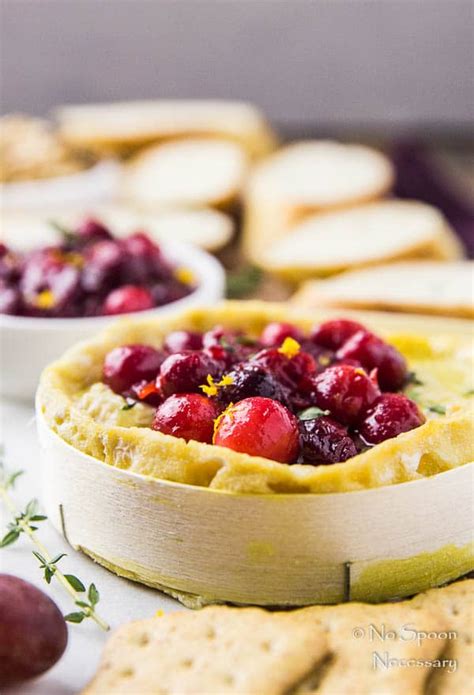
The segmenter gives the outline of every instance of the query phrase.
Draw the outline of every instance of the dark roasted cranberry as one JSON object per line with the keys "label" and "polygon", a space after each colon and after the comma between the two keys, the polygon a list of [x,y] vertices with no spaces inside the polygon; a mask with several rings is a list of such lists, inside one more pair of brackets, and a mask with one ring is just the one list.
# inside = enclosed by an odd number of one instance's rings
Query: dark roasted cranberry
{"label": "dark roasted cranberry", "polygon": [[331,418],[324,416],[318,418],[300,421],[300,435],[301,453],[304,463],[316,465],[321,464],[330,464],[344,461],[357,455],[357,449],[346,428]]}
{"label": "dark roasted cranberry", "polygon": [[205,353],[197,351],[184,351],[168,356],[163,363],[160,370],[160,387],[162,392],[165,397],[176,393],[181,393],[198,392],[200,386],[206,384],[208,374],[216,378],[219,374],[216,368],[216,364]]}
{"label": "dark roasted cranberry", "polygon": [[218,403],[224,407],[231,403],[235,403],[246,398],[257,396],[275,399],[287,405],[289,400],[289,396],[288,389],[282,386],[271,372],[256,364],[250,362],[239,365],[225,376],[230,380],[232,378],[232,383],[223,386],[219,386],[215,397]]}
{"label": "dark roasted cranberry", "polygon": [[370,332],[361,330],[348,339],[336,354],[337,359],[342,362],[349,360],[357,360],[369,372],[377,367],[377,376],[381,389],[385,391],[396,391],[404,385],[407,374],[407,363],[403,356],[392,346]]}
{"label": "dark roasted cranberry", "polygon": [[365,330],[363,326],[359,323],[351,320],[343,319],[337,319],[325,322],[314,328],[310,335],[310,340],[314,343],[325,348],[332,350],[337,350],[354,334],[360,330]]}
{"label": "dark roasted cranberry", "polygon": [[358,422],[364,415],[367,410],[380,395],[380,390],[376,382],[366,374],[363,369],[344,364],[329,367],[313,379],[315,404],[323,410],[328,410],[339,421],[346,424],[353,424]]}
{"label": "dark roasted cranberry", "polygon": [[260,456],[284,463],[292,463],[296,460],[299,450],[299,441],[298,422],[294,415],[283,405],[277,401],[267,398],[255,397],[245,399],[228,408],[217,423],[214,436],[214,444],[230,448],[236,451],[255,456]]}
{"label": "dark roasted cranberry", "polygon": [[316,365],[312,356],[308,352],[300,351],[291,357],[278,349],[274,348],[268,348],[260,351],[252,358],[252,362],[257,364],[263,367],[272,373],[281,383],[290,388],[297,387],[302,378],[310,376],[316,373]]}
{"label": "dark roasted cranberry", "polygon": [[155,378],[164,359],[163,352],[150,346],[139,344],[132,344],[114,348],[105,357],[103,369],[103,381],[115,392],[121,394],[126,392],[135,384],[142,381],[149,381]]}
{"label": "dark roasted cranberry", "polygon": [[78,310],[76,303],[81,294],[80,281],[80,272],[77,267],[64,261],[56,248],[33,253],[26,262],[20,284],[20,289],[27,315],[36,316],[49,316],[64,317],[77,315]]}
{"label": "dark roasted cranberry", "polygon": [[202,348],[202,335],[196,332],[183,330],[177,330],[179,331],[174,331],[168,334],[164,342],[164,347],[168,352],[173,353],[185,350],[198,350]]}
{"label": "dark roasted cranberry", "polygon": [[387,393],[380,396],[369,410],[359,428],[360,435],[367,444],[374,445],[420,426],[425,422],[425,417],[415,402],[402,394]]}
{"label": "dark roasted cranberry", "polygon": [[265,347],[280,347],[286,338],[290,337],[298,341],[303,340],[303,334],[301,330],[292,324],[279,322],[271,322],[264,328],[260,337],[260,343]]}
{"label": "dark roasted cranberry", "polygon": [[10,282],[17,280],[20,276],[21,270],[21,258],[9,250],[4,244],[0,244],[0,280]]}
{"label": "dark roasted cranberry", "polygon": [[222,373],[227,371],[238,361],[235,352],[232,350],[228,350],[218,345],[213,345],[203,350],[203,353],[211,360],[214,365],[214,371],[217,373]]}
{"label": "dark roasted cranberry", "polygon": [[335,356],[333,351],[315,343],[308,339],[306,339],[301,342],[301,350],[311,355],[315,362],[317,372],[320,372],[333,363]]}
{"label": "dark roasted cranberry", "polygon": [[87,242],[112,239],[112,235],[106,227],[102,223],[95,219],[91,218],[88,218],[82,221],[75,231],[76,235],[81,242]]}
{"label": "dark roasted cranberry", "polygon": [[103,305],[103,313],[106,315],[112,315],[136,312],[151,309],[154,305],[153,299],[149,291],[145,288],[134,285],[126,285],[111,291],[107,296]]}
{"label": "dark roasted cranberry", "polygon": [[21,303],[21,296],[19,290],[16,288],[5,285],[0,285],[0,314],[14,315],[20,313]]}
{"label": "dark roasted cranberry", "polygon": [[[152,282],[158,283],[165,280],[170,281],[171,275],[168,264],[165,261],[158,246],[145,234],[138,232],[121,240],[121,245],[126,256],[127,260],[123,273],[123,281],[127,283],[135,284],[144,284]],[[162,303],[169,301],[166,297]]]}
{"label": "dark roasted cranberry", "polygon": [[82,273],[81,281],[83,289],[90,293],[105,292],[111,288],[112,284],[119,281],[121,269],[125,259],[123,250],[116,242],[107,240],[95,243],[88,248],[85,259],[85,264]]}
{"label": "dark roasted cranberry", "polygon": [[196,393],[172,394],[160,405],[156,411],[152,426],[154,430],[186,440],[194,440],[205,443],[211,443],[214,429],[214,422],[219,413],[217,406],[209,399]]}

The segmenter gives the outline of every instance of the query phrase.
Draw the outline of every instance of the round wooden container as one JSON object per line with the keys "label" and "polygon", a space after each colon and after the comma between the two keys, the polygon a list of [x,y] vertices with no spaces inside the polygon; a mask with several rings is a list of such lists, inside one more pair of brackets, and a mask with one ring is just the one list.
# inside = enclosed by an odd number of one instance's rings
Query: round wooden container
{"label": "round wooden container", "polygon": [[455,578],[474,568],[472,525],[473,493],[473,463],[431,477],[396,485],[346,493],[307,494],[241,495],[154,479],[115,468],[78,451],[53,432],[38,411],[38,424],[41,443],[45,508],[50,519],[71,544],[117,574],[166,591],[193,608],[211,602],[281,606],[295,606],[351,600],[379,601],[409,595]]}

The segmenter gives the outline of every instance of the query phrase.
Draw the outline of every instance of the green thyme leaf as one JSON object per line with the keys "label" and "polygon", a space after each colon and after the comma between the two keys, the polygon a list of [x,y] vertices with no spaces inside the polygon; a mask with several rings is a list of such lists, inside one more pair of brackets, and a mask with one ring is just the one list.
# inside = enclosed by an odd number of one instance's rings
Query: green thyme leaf
{"label": "green thyme leaf", "polygon": [[93,583],[92,583],[89,588],[88,595],[89,600],[92,606],[96,606],[99,601],[100,597],[100,595],[97,589]]}
{"label": "green thyme leaf", "polygon": [[427,406],[428,411],[442,415],[446,415],[446,408],[440,405],[436,404],[432,404],[432,405]]}
{"label": "green thyme leaf", "polygon": [[406,378],[406,384],[409,385],[414,385],[423,386],[425,382],[423,382],[419,379],[414,371],[410,371],[412,372],[409,372]]}
{"label": "green thyme leaf", "polygon": [[75,591],[80,592],[85,592],[86,589],[84,585],[76,576],[69,574],[64,574],[65,578]]}
{"label": "green thyme leaf", "polygon": [[329,411],[323,410],[315,406],[306,409],[298,413],[298,418],[301,420],[308,420],[317,418],[323,416],[328,415]]}
{"label": "green thyme leaf", "polygon": [[51,227],[61,234],[65,242],[70,242],[76,239],[76,236],[73,231],[64,225],[55,220],[49,220],[48,223]]}
{"label": "green thyme leaf", "polygon": [[126,404],[120,409],[123,411],[127,411],[132,409],[138,402],[137,400],[127,397],[125,398]]}
{"label": "green thyme leaf", "polygon": [[90,608],[90,604],[84,601],[78,600],[74,602],[77,606],[88,609]]}
{"label": "green thyme leaf", "polygon": [[76,623],[81,623],[84,619],[86,616],[82,611],[80,612],[73,612],[68,614],[64,616],[64,618],[67,622]]}
{"label": "green thyme leaf", "polygon": [[249,295],[255,292],[261,283],[263,278],[263,274],[261,270],[255,266],[249,265],[236,272],[227,274],[226,285],[226,296],[229,298],[241,298]]}
{"label": "green thyme leaf", "polygon": [[0,548],[2,548],[12,544],[18,539],[20,535],[20,531],[16,529],[12,529],[4,536],[0,542]]}
{"label": "green thyme leaf", "polygon": [[24,471],[20,470],[11,474],[7,477],[5,481],[5,485],[4,485],[7,490],[13,487],[18,477],[19,477],[24,474]]}

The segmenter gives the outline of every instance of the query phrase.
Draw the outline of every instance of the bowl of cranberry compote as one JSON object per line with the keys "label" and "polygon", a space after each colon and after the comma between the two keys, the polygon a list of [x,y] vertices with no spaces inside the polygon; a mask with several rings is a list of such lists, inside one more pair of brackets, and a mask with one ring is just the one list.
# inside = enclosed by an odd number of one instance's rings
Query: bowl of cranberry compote
{"label": "bowl of cranberry compote", "polygon": [[72,344],[92,335],[119,316],[140,312],[161,315],[204,302],[212,303],[223,297],[224,274],[220,265],[212,256],[194,247],[171,241],[156,243],[142,230],[118,239],[99,220],[87,218],[74,229],[58,229],[59,243],[21,253],[0,243],[0,311],[2,374],[0,389],[3,395],[24,398],[33,398],[42,368]]}
{"label": "bowl of cranberry compote", "polygon": [[[226,601],[267,605],[296,605],[352,599],[378,600],[411,594],[467,572],[473,563],[471,539],[473,414],[471,409],[473,368],[468,339],[439,331],[432,334],[380,333],[375,319],[297,315],[286,307],[258,302],[228,302],[213,308],[196,308],[161,320],[136,318],[117,324],[90,341],[75,347],[43,372],[36,400],[48,515],[59,528],[67,528],[68,540],[117,573],[166,590],[186,602]],[[385,331],[390,331],[390,318],[384,318]]]}

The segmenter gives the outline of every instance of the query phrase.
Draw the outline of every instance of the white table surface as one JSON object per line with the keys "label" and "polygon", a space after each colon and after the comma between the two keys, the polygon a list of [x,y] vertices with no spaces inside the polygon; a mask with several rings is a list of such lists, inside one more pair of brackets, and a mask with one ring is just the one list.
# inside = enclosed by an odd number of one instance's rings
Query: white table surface
{"label": "white table surface", "polygon": [[[101,595],[98,611],[113,629],[125,622],[153,616],[157,610],[169,611],[186,610],[179,603],[157,591],[118,577],[101,567],[85,556],[73,550],[47,521],[39,522],[38,535],[52,554],[66,552],[67,556],[61,562],[61,570],[79,577],[84,584],[95,583]],[[69,624],[69,640],[67,649],[61,660],[48,672],[34,681],[2,691],[2,695],[67,695],[80,692],[90,679],[96,670],[104,643],[110,633],[104,633],[93,621],[87,620],[80,624]],[[11,471],[21,469],[26,472],[18,479],[13,494],[21,510],[31,498],[40,496],[39,446],[36,435],[33,406],[10,401],[0,404],[1,435],[6,449],[5,454],[6,468]],[[0,551],[0,572],[13,574],[29,581],[47,593],[58,605],[64,614],[74,610],[73,602],[55,580],[48,586],[44,580],[36,558],[32,554],[33,546],[28,538],[22,536],[15,544]],[[0,503],[0,536],[11,518]]]}

